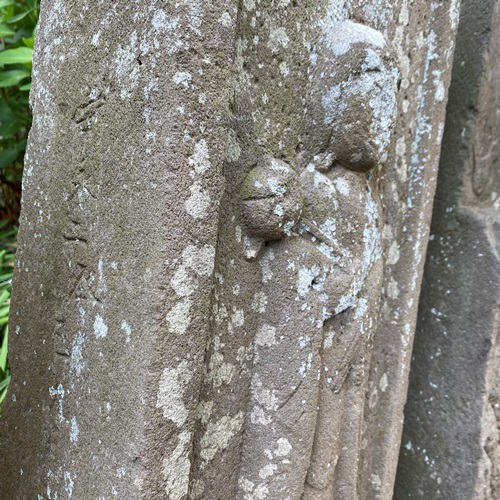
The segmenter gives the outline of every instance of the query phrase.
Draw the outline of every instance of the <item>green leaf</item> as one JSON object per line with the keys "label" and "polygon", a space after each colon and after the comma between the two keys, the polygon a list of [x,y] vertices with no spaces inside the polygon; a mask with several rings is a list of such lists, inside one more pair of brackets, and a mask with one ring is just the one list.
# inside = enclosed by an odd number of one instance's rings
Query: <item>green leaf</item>
{"label": "green leaf", "polygon": [[5,117],[1,115],[1,107],[0,110],[0,136],[5,137],[11,136],[18,132],[22,127],[21,123],[20,123],[15,116],[13,120],[4,120]]}
{"label": "green leaf", "polygon": [[19,154],[19,152],[16,147],[16,149],[12,149],[0,150],[0,169],[4,168],[9,165],[16,160]]}
{"label": "green leaf", "polygon": [[8,386],[10,382],[10,375],[8,375],[7,378],[6,378],[0,382],[0,406],[4,400],[7,393]]}
{"label": "green leaf", "polygon": [[9,37],[13,35],[14,35],[15,31],[11,29],[11,28],[4,24],[0,24],[0,37]]}
{"label": "green leaf", "polygon": [[31,87],[31,82],[28,83],[23,85],[19,87],[19,90],[22,91],[30,91]]}
{"label": "green leaf", "polygon": [[15,4],[15,0],[0,0],[0,8],[3,8],[7,6]]}
{"label": "green leaf", "polygon": [[[16,236],[18,232],[18,228],[14,226],[9,229],[1,231],[0,234],[0,242],[2,242],[2,244],[5,244],[5,240],[12,237],[12,236]],[[2,220],[4,221],[0,221],[0,230],[8,226],[9,222],[8,220]]]}
{"label": "green leaf", "polygon": [[0,391],[4,390],[9,384],[10,380],[10,375],[7,375],[4,379],[0,381]]}
{"label": "green leaf", "polygon": [[8,341],[8,326],[7,326],[4,331],[3,338],[2,342],[0,346],[0,369],[5,372],[6,371],[7,363]]}
{"label": "green leaf", "polygon": [[23,37],[22,39],[25,46],[26,46],[32,49],[34,48],[34,38],[25,38]]}
{"label": "green leaf", "polygon": [[[11,228],[0,232],[0,241],[4,244],[5,244],[5,240],[12,237],[12,236],[16,236],[18,232],[18,228],[17,227],[13,227]],[[2,229],[8,225],[9,221],[5,220],[0,222],[0,229]]]}
{"label": "green leaf", "polygon": [[10,294],[8,290],[4,290],[4,291],[0,293],[0,305],[4,303],[3,302],[9,298]]}
{"label": "green leaf", "polygon": [[18,48],[8,49],[0,52],[0,65],[11,64],[24,64],[31,63],[33,55],[33,50],[27,47],[16,47]]}
{"label": "green leaf", "polygon": [[23,27],[17,29],[15,33],[9,40],[10,44],[7,48],[18,47],[21,45],[23,37],[28,38],[32,35],[31,34],[29,30]]}
{"label": "green leaf", "polygon": [[10,87],[16,85],[25,78],[30,77],[31,73],[28,69],[21,69],[23,70],[18,70],[0,71],[0,88],[6,87]]}
{"label": "green leaf", "polygon": [[11,24],[21,20],[27,16],[31,11],[32,10],[24,12],[23,12],[12,17],[6,20],[7,23]]}
{"label": "green leaf", "polygon": [[[5,100],[0,100],[0,136],[6,138],[15,134],[21,128],[21,124],[18,119],[16,115],[9,105]],[[5,148],[5,144],[3,147]]]}

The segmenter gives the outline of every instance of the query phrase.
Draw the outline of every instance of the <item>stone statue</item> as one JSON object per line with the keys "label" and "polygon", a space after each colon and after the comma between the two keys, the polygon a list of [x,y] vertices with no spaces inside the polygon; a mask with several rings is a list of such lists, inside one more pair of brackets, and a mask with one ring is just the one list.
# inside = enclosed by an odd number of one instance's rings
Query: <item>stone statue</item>
{"label": "stone statue", "polygon": [[396,70],[382,34],[363,25],[348,21],[335,24],[329,37],[310,51],[311,70],[306,102],[306,127],[295,163],[291,165],[274,157],[264,157],[243,182],[241,191],[247,258],[258,258],[262,274],[262,300],[265,305],[255,337],[251,400],[246,425],[240,474],[240,498],[306,499],[356,498],[357,467],[366,388],[366,371],[369,366],[371,341],[382,284],[378,187],[378,167],[384,162],[396,113]]}
{"label": "stone statue", "polygon": [[[420,284],[422,277],[460,2],[369,2],[272,0],[168,2],[138,1],[114,10],[102,2],[45,0],[42,4],[33,65],[33,115],[23,179],[23,199],[10,317],[9,358],[12,377],[0,420],[1,498],[165,498],[172,500],[390,499],[395,476]],[[394,43],[401,71],[400,115],[393,131],[396,72],[382,34],[347,18],[382,29]],[[473,191],[486,200],[491,184],[478,163]],[[414,463],[429,471],[416,447]]]}

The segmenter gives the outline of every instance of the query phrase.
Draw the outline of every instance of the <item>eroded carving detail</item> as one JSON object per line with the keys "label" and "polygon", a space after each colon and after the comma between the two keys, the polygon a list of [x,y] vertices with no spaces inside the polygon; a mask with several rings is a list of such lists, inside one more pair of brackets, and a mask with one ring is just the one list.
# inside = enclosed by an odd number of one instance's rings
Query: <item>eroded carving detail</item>
{"label": "eroded carving detail", "polygon": [[241,190],[242,200],[242,213],[248,233],[252,236],[267,241],[279,240],[286,234],[290,235],[291,228],[296,225],[302,212],[302,192],[297,175],[293,169],[284,162],[273,158],[267,158],[262,165],[255,167],[244,180]]}
{"label": "eroded carving detail", "polygon": [[306,499],[357,498],[357,466],[371,342],[381,290],[380,232],[379,205],[374,168],[384,163],[396,112],[396,70],[382,34],[368,27],[348,21],[342,23],[318,46],[311,49],[312,68],[306,102],[307,125],[295,163],[291,165],[274,158],[265,158],[249,173],[242,186],[242,214],[249,243],[247,258],[257,257],[262,271],[262,292],[268,302],[266,312],[261,315],[255,338],[251,404],[247,418],[240,476],[240,498],[301,498]]}

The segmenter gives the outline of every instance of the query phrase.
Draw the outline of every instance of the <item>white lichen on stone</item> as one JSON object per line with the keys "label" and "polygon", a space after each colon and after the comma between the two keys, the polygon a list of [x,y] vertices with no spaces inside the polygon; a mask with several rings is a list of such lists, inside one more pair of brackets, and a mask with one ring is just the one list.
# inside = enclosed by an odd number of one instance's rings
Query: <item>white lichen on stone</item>
{"label": "white lichen on stone", "polygon": [[241,243],[242,239],[242,230],[241,226],[237,225],[235,228],[235,237],[237,242],[240,243]]}
{"label": "white lichen on stone", "polygon": [[49,388],[49,393],[51,397],[57,396],[58,398],[58,419],[61,421],[65,421],[65,419],[63,413],[63,400],[65,395],[65,391],[63,385],[59,384],[56,390],[53,386]]}
{"label": "white lichen on stone", "polygon": [[106,337],[108,330],[108,328],[104,321],[104,319],[100,316],[102,315],[97,314],[94,323],[93,328],[96,338],[102,338]]}
{"label": "white lichen on stone", "polygon": [[221,351],[224,345],[220,340],[220,336],[217,335],[213,341],[213,350],[209,362],[209,378],[215,388],[219,387],[224,384],[229,384],[236,372],[236,367],[233,365],[224,361],[224,357]]}
{"label": "white lichen on stone", "polygon": [[207,424],[211,416],[214,404],[214,402],[212,401],[202,401],[198,404],[197,411],[197,417],[201,422],[203,424]]}
{"label": "white lichen on stone", "polygon": [[384,373],[381,378],[379,382],[379,387],[383,393],[384,392],[387,390],[388,384],[388,380],[387,375],[388,374]]}
{"label": "white lichen on stone", "polygon": [[175,291],[178,296],[183,297],[190,296],[195,290],[198,284],[196,278],[189,272],[189,268],[184,264],[179,267],[170,281],[171,286]]}
{"label": "white lichen on stone", "polygon": [[78,440],[79,432],[79,428],[77,424],[76,417],[77,416],[73,416],[71,420],[70,439],[71,443],[76,443]]}
{"label": "white lichen on stone", "polygon": [[195,144],[193,154],[189,157],[188,162],[190,166],[192,166],[197,174],[201,174],[208,170],[211,166],[211,163],[209,157],[208,145],[205,139],[201,139],[200,141]]}
{"label": "white lichen on stone", "polygon": [[166,319],[169,325],[169,332],[176,334],[181,335],[185,334],[191,322],[191,318],[190,314],[192,302],[188,297],[175,305],[166,316]]}
{"label": "white lichen on stone", "polygon": [[264,284],[268,282],[272,279],[273,275],[271,270],[270,263],[275,259],[275,255],[272,250],[268,250],[262,257],[259,262],[261,267],[262,273],[262,280]]}
{"label": "white lichen on stone", "polygon": [[239,309],[238,309],[233,312],[233,313],[231,317],[231,322],[234,327],[239,327],[243,326],[245,320],[244,319],[244,311]]}
{"label": "white lichen on stone", "polygon": [[136,31],[133,31],[130,35],[130,40],[128,44],[124,45],[120,44],[115,53],[114,60],[114,68],[117,80],[120,87],[120,97],[123,99],[129,98],[134,90],[138,89],[139,81],[139,70],[136,61],[138,53],[138,39]]}
{"label": "white lichen on stone", "polygon": [[126,343],[129,343],[131,340],[131,328],[129,324],[124,320],[122,320],[121,325],[121,331],[122,329],[125,333],[126,337]]}
{"label": "white lichen on stone", "polygon": [[397,241],[393,241],[387,253],[386,263],[389,265],[396,265],[399,260],[400,256],[400,252],[399,245]]}
{"label": "white lichen on stone", "polygon": [[259,313],[265,313],[268,301],[267,297],[264,292],[260,291],[254,294],[253,300],[251,306],[252,310]]}
{"label": "white lichen on stone", "polygon": [[241,429],[244,420],[243,416],[243,412],[240,412],[233,417],[225,416],[214,422],[212,421],[208,423],[206,431],[201,440],[201,450],[200,455],[203,460],[207,462],[213,459],[218,451],[225,449],[228,445],[231,438]]}
{"label": "white lichen on stone", "polygon": [[232,20],[230,14],[226,12],[224,12],[219,19],[219,22],[222,26],[226,27],[230,27],[232,24]]}
{"label": "white lichen on stone", "polygon": [[205,218],[208,214],[208,210],[210,206],[210,195],[205,191],[203,189],[200,182],[196,181],[190,188],[191,196],[186,200],[185,205],[186,210],[193,218],[198,219]]}
{"label": "white lichen on stone", "polygon": [[349,184],[342,178],[340,177],[333,181],[336,189],[341,195],[348,197],[350,192]]}
{"label": "white lichen on stone", "polygon": [[269,39],[267,44],[268,48],[270,48],[272,52],[276,53],[282,48],[286,48],[289,42],[289,38],[284,27],[271,27],[269,35]]}
{"label": "white lichen on stone", "polygon": [[192,79],[192,75],[190,73],[186,72],[178,72],[174,75],[173,79],[174,83],[178,85],[182,85],[184,88],[188,88]]}
{"label": "white lichen on stone", "polygon": [[286,63],[287,62],[281,62],[279,66],[280,72],[283,77],[287,77],[290,71]]}
{"label": "white lichen on stone", "polygon": [[185,392],[188,384],[192,376],[192,371],[186,361],[182,361],[176,368],[170,368],[168,367],[164,369],[159,382],[159,387],[157,397],[156,407],[162,409],[164,417],[170,420],[180,427],[186,422],[188,416],[188,412],[185,406],[184,401]]}
{"label": "white lichen on stone", "polygon": [[274,475],[274,473],[278,468],[276,464],[270,463],[261,468],[259,472],[259,477],[264,480]]}
{"label": "white lichen on stone", "polygon": [[72,498],[74,486],[74,482],[71,476],[70,472],[66,471],[64,473],[64,488],[66,492],[68,499]]}
{"label": "white lichen on stone", "polygon": [[392,276],[389,278],[389,282],[387,286],[387,293],[388,297],[394,300],[398,298],[399,296],[399,288],[398,284],[394,279]]}
{"label": "white lichen on stone", "polygon": [[186,297],[191,295],[199,284],[195,276],[207,277],[211,275],[214,267],[215,253],[215,248],[209,244],[199,248],[193,245],[189,245],[184,251],[182,255],[183,261],[174,274],[170,282],[171,285],[179,297]]}
{"label": "white lichen on stone", "polygon": [[263,386],[258,373],[254,373],[251,384],[252,388],[252,393],[255,400],[262,406],[268,410],[273,411],[277,410],[279,401],[274,389],[269,389]]}
{"label": "white lichen on stone", "polygon": [[290,443],[287,438],[279,438],[277,441],[277,447],[275,451],[274,452],[275,456],[280,457],[284,457],[289,455],[292,449],[292,447]]}
{"label": "white lichen on stone", "polygon": [[365,25],[348,20],[341,22],[333,22],[329,25],[325,27],[325,38],[329,47],[335,55],[340,56],[347,53],[353,44],[361,43],[368,44],[374,47],[380,48],[384,48],[386,44],[382,33]]}
{"label": "white lichen on stone", "polygon": [[189,457],[192,434],[183,430],[178,437],[178,443],[175,449],[164,458],[163,463],[163,476],[166,482],[165,492],[170,500],[181,500],[185,499],[189,488],[189,476],[191,467],[191,463]]}
{"label": "white lichen on stone", "polygon": [[183,251],[183,258],[187,267],[195,271],[200,276],[207,277],[212,274],[214,266],[215,252],[215,248],[211,245],[207,244],[200,248],[190,245]]}
{"label": "white lichen on stone", "polygon": [[255,341],[256,345],[261,346],[265,346],[269,347],[276,344],[276,340],[275,336],[276,332],[276,328],[268,324],[264,324],[258,329],[256,334]]}
{"label": "white lichen on stone", "polygon": [[312,286],[313,281],[321,272],[320,268],[314,264],[310,269],[305,266],[299,269],[298,278],[297,290],[299,297],[305,297],[309,292]]}
{"label": "white lichen on stone", "polygon": [[266,415],[262,407],[256,405],[252,410],[250,414],[250,420],[252,424],[261,425],[267,425],[271,423],[272,422],[272,418],[270,416]]}
{"label": "white lichen on stone", "polygon": [[374,487],[374,488],[376,491],[380,491],[382,484],[382,483],[379,476],[375,474],[371,474],[370,477],[370,481]]}
{"label": "white lichen on stone", "polygon": [[79,331],[73,341],[70,359],[70,371],[76,373],[77,376],[80,376],[83,369],[85,365],[83,358],[83,348],[85,340],[84,334]]}

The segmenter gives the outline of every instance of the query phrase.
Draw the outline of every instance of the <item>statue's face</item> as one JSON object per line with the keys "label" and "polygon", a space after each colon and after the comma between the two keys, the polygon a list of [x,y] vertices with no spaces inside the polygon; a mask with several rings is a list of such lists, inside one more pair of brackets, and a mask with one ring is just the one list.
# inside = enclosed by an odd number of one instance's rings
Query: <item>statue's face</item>
{"label": "statue's face", "polygon": [[[354,61],[352,72],[348,79],[333,85],[323,102],[326,114],[325,118],[333,130],[328,148],[334,152],[338,164],[353,170],[367,170],[381,163],[387,150],[396,113],[396,94],[394,72],[390,71],[380,52],[368,47],[357,47],[343,56],[344,64]],[[359,56],[355,57],[360,52],[366,55],[361,65]]]}
{"label": "statue's face", "polygon": [[364,172],[383,162],[389,143],[397,109],[396,96],[397,73],[382,34],[368,27],[348,21],[338,24],[318,51],[311,75],[310,108],[309,129],[306,133],[309,151],[313,156],[325,151],[331,158],[333,164],[339,164],[347,169]]}

